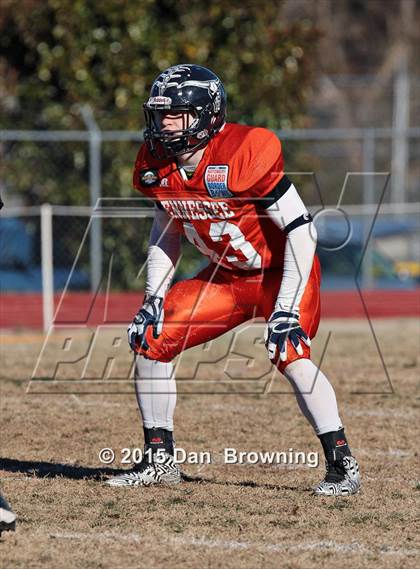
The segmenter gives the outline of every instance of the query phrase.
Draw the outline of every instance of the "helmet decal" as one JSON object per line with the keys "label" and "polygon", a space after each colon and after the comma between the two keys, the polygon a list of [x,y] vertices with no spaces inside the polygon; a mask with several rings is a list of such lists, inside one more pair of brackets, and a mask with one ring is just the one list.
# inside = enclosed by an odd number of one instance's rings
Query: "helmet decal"
{"label": "helmet decal", "polygon": [[156,86],[159,90],[159,94],[163,95],[164,91],[170,86],[178,86],[178,83],[174,82],[170,83],[171,79],[178,77],[182,77],[182,72],[188,73],[190,70],[187,65],[178,65],[169,68],[161,73],[152,86]]}
{"label": "helmet decal", "polygon": [[220,90],[218,90],[214,101],[214,110],[217,114],[220,110],[221,104],[221,95]]}
{"label": "helmet decal", "polygon": [[154,106],[158,108],[165,109],[169,109],[171,108],[172,100],[170,97],[158,96],[154,96],[156,97],[150,97],[147,102],[147,105]]}

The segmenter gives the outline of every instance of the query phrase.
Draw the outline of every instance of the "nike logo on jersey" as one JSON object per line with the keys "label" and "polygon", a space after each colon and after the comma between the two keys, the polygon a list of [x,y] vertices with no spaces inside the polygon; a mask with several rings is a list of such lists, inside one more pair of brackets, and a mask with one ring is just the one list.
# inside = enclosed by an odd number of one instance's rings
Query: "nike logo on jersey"
{"label": "nike logo on jersey", "polygon": [[227,219],[234,216],[234,212],[231,210],[226,202],[214,202],[194,200],[160,200],[161,204],[169,214],[172,217],[180,219],[194,220],[217,219]]}

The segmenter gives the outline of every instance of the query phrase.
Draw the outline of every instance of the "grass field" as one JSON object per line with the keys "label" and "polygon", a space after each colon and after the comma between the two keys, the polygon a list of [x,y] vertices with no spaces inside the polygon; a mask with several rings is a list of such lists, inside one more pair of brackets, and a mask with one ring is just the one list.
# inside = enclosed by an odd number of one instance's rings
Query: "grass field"
{"label": "grass field", "polygon": [[[419,565],[418,495],[418,427],[419,325],[413,320],[374,321],[376,336],[388,373],[387,377],[367,321],[324,321],[314,346],[314,361],[319,361],[335,387],[350,443],[361,465],[363,488],[359,495],[349,498],[314,498],[309,490],[323,475],[322,458],[318,469],[302,465],[227,465],[221,460],[223,447],[260,451],[280,450],[321,451],[317,440],[300,414],[285,381],[267,371],[263,345],[254,342],[255,328],[243,332],[233,350],[237,359],[228,364],[222,357],[228,341],[226,336],[205,352],[206,362],[198,370],[194,363],[205,353],[197,347],[186,353],[180,364],[176,432],[177,445],[189,451],[211,451],[215,463],[206,466],[184,465],[187,480],[177,487],[118,489],[105,486],[101,480],[121,469],[118,449],[143,446],[132,383],[124,381],[73,382],[40,382],[28,383],[44,339],[42,333],[3,331],[1,361],[1,488],[19,516],[16,533],[4,533],[0,540],[1,567],[43,568],[196,567],[246,568],[265,567],[300,568],[323,567],[332,562],[356,567],[413,568]],[[117,450],[117,460],[111,466],[102,465],[97,454],[104,446]],[[225,374],[239,366],[232,380]],[[60,345],[60,333],[50,341]],[[247,374],[253,381],[242,381]],[[248,367],[241,365],[249,357]]]}

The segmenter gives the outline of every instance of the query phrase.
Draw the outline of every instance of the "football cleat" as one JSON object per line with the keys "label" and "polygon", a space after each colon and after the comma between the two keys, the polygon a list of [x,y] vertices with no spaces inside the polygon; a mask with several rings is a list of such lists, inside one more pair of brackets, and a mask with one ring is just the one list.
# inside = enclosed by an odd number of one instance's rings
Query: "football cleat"
{"label": "football cleat", "polygon": [[12,511],[10,506],[5,498],[0,494],[0,536],[3,531],[15,531],[16,514]]}
{"label": "football cleat", "polygon": [[177,484],[181,482],[181,471],[171,454],[164,452],[152,456],[152,461],[144,459],[139,464],[134,470],[107,480],[106,483],[111,486],[149,486],[154,484],[173,485]]}
{"label": "football cleat", "polygon": [[358,492],[361,486],[361,480],[358,463],[354,457],[350,456],[345,456],[332,463],[326,463],[326,467],[327,471],[324,480],[319,483],[313,490],[315,495],[334,496],[345,496],[355,494]]}

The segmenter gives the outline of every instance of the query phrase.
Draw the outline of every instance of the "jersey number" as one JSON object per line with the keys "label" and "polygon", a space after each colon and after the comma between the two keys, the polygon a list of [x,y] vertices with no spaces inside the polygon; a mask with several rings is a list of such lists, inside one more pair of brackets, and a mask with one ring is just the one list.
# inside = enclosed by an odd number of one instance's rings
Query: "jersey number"
{"label": "jersey number", "polygon": [[232,265],[242,269],[258,269],[262,267],[262,261],[261,257],[250,242],[246,240],[242,232],[238,226],[230,222],[213,222],[210,224],[209,235],[212,241],[217,242],[222,240],[223,235],[229,235],[230,239],[229,245],[236,251],[240,251],[246,259],[240,261],[236,255],[227,255],[222,258],[214,251],[208,248],[192,224],[184,222],[183,224],[186,236],[189,241],[198,248],[200,252],[209,257],[214,262],[229,266],[226,261]]}

